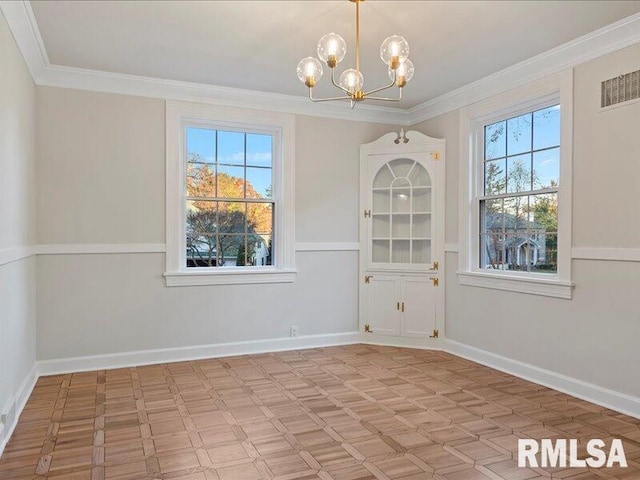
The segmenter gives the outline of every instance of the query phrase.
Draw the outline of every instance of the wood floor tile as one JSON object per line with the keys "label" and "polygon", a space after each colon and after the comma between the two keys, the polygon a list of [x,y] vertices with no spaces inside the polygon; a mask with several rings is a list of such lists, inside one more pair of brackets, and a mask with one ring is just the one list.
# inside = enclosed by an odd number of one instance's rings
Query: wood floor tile
{"label": "wood floor tile", "polygon": [[[0,461],[0,480],[264,480],[525,480],[565,478],[571,480],[640,480],[640,421],[532,383],[442,352],[362,345],[346,346],[234,357],[53,376],[39,379]],[[516,467],[518,438],[563,438],[580,437],[579,453],[585,454],[585,440],[591,437],[606,439],[622,438],[630,466],[626,469],[533,469]]]}

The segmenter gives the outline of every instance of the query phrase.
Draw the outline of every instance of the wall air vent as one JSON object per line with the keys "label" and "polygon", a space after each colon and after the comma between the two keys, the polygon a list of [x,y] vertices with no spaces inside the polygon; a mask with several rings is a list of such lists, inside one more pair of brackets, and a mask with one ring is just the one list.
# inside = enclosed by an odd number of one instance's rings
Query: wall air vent
{"label": "wall air vent", "polygon": [[629,73],[612,78],[601,83],[601,106],[602,108],[633,100],[640,98],[640,70]]}

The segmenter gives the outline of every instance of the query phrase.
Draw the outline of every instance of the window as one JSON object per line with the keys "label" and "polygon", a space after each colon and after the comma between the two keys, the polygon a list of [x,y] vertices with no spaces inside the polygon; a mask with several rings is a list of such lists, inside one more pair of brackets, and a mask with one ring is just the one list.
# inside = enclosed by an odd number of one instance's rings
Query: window
{"label": "window", "polygon": [[188,125],[186,132],[186,262],[187,268],[210,267],[262,266],[272,265],[275,202],[272,193],[273,136],[269,134],[243,131],[227,131]]}
{"label": "window", "polygon": [[461,235],[458,278],[461,284],[571,299],[571,227],[572,75],[571,71],[561,73],[477,103],[461,110],[460,120],[461,138],[470,140],[464,142],[460,170],[461,205],[460,226]]}
{"label": "window", "polygon": [[287,115],[216,106],[167,102],[167,271],[165,275],[168,286],[287,282],[293,281],[295,272],[293,265],[293,117]]}
{"label": "window", "polygon": [[480,217],[480,240],[479,269],[550,273],[557,273],[558,207],[560,147],[560,104],[544,108],[484,126],[483,193],[478,197]]}

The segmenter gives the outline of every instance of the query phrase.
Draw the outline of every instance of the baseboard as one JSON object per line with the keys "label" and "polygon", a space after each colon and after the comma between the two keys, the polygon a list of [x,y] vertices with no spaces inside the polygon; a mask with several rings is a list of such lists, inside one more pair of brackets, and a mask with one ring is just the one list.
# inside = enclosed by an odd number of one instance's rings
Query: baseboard
{"label": "baseboard", "polygon": [[338,333],[248,341],[214,344],[197,346],[149,350],[60,359],[38,361],[38,375],[51,375],[96,370],[130,367],[162,363],[194,360],[221,357],[293,350],[309,348],[345,345],[359,343],[359,332]]}
{"label": "baseboard", "polygon": [[10,419],[4,426],[4,430],[3,435],[0,439],[0,456],[1,456],[8,441],[16,427],[20,416],[34,388],[38,378],[37,364],[34,365],[21,384],[13,398],[5,410],[13,412]]}
{"label": "baseboard", "polygon": [[449,353],[518,377],[553,389],[612,410],[640,419],[640,398],[605,388],[529,364],[498,355],[478,348],[447,339],[444,343],[444,350]]}
{"label": "baseboard", "polygon": [[426,350],[434,350],[438,351],[443,350],[443,346],[442,339],[435,339],[420,337],[396,337],[384,335],[378,335],[374,333],[362,333],[360,337],[359,343],[363,344],[405,348],[421,349]]}

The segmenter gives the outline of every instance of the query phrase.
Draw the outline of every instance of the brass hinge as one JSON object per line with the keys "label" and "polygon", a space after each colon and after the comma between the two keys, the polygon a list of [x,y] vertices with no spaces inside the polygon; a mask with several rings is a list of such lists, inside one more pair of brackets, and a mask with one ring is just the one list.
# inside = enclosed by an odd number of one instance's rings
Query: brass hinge
{"label": "brass hinge", "polygon": [[371,215],[371,210],[366,209],[365,211],[364,209],[364,216],[365,218],[369,217],[370,219]]}
{"label": "brass hinge", "polygon": [[373,276],[371,275],[366,275],[364,278],[364,283],[369,284],[372,277],[373,279]]}
{"label": "brass hinge", "polygon": [[436,272],[439,268],[439,262],[435,261],[437,262],[433,262],[432,269],[432,270],[436,270]]}
{"label": "brass hinge", "polygon": [[436,161],[440,159],[440,155],[439,152],[431,152],[431,155],[434,161],[435,159]]}
{"label": "brass hinge", "polygon": [[433,286],[435,287],[439,286],[439,279],[437,278],[431,278],[432,283],[433,281]]}
{"label": "brass hinge", "polygon": [[369,324],[365,324],[364,329],[365,333],[373,333],[373,330],[371,329]]}
{"label": "brass hinge", "polygon": [[432,338],[439,338],[439,331],[438,329],[434,329],[429,337]]}

